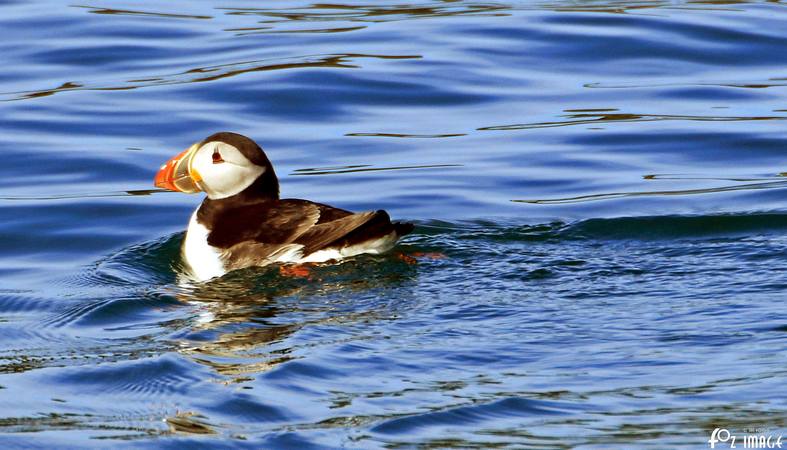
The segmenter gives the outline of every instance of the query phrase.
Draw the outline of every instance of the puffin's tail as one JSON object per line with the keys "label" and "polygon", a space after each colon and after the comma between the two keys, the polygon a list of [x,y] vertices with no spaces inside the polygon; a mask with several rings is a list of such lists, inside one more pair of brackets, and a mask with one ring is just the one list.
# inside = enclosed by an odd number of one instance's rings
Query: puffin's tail
{"label": "puffin's tail", "polygon": [[413,231],[414,225],[410,223],[400,222],[391,222],[389,216],[385,210],[377,210],[374,214],[366,223],[347,234],[342,239],[345,245],[350,245],[357,244],[390,235],[392,231],[397,233],[393,243],[401,237]]}
{"label": "puffin's tail", "polygon": [[392,227],[393,225],[394,229],[399,238],[410,233],[414,230],[414,224],[405,222],[392,222]]}

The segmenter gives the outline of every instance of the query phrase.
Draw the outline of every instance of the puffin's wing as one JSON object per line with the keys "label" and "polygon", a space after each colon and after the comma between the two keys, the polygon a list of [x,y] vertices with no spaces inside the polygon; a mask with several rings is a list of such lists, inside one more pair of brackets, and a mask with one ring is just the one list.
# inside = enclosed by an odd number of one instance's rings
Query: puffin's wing
{"label": "puffin's wing", "polygon": [[299,252],[300,246],[293,244],[269,244],[254,242],[242,242],[226,249],[223,254],[225,266],[230,270],[238,269],[253,266],[262,266],[275,261],[281,256],[290,252],[295,253]]}
{"label": "puffin's wing", "polygon": [[225,211],[214,223],[208,238],[208,244],[214,247],[225,249],[241,244],[255,244],[278,245],[291,243],[299,236],[318,223],[321,215],[320,208],[315,204],[307,202],[294,202],[279,201],[275,202],[263,202],[232,209]]}
{"label": "puffin's wing", "polygon": [[336,243],[342,242],[348,244],[387,234],[394,230],[387,213],[382,211],[355,213],[325,205],[299,199],[286,199],[273,202],[264,202],[226,211],[216,223],[208,237],[208,243],[212,246],[225,250],[229,264],[243,266],[250,262],[271,261],[289,253],[305,256]]}
{"label": "puffin's wing", "polygon": [[363,229],[365,225],[369,224],[376,219],[382,219],[381,215],[388,217],[384,211],[377,211],[375,212],[366,212],[350,214],[335,220],[319,223],[305,231],[304,233],[296,238],[294,242],[303,246],[302,252],[304,256],[324,248],[335,242],[346,238],[354,232]]}
{"label": "puffin's wing", "polygon": [[[226,249],[224,253],[225,263],[231,269],[241,268],[256,265],[264,265],[276,261],[280,258],[288,259],[292,257],[303,257],[335,243],[347,243],[355,241],[361,235],[377,235],[375,223],[388,222],[388,228],[392,227],[387,218],[387,214],[383,211],[353,214],[349,213],[341,218],[312,226],[295,238],[293,242],[277,243],[261,242],[256,240],[240,242]],[[270,234],[264,234],[257,239],[263,239]]]}

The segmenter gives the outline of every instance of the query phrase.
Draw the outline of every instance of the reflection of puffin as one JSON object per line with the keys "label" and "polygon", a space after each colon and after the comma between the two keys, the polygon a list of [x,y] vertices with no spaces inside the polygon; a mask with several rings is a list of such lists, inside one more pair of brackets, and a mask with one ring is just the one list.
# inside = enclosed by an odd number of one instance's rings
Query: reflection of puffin
{"label": "reflection of puffin", "polygon": [[252,266],[262,266],[276,262],[289,263],[323,262],[366,253],[378,254],[391,249],[400,237],[412,231],[413,224],[392,222],[384,210],[356,213],[300,199],[279,199],[279,184],[271,163],[258,145],[247,137],[235,133],[221,132],[212,135],[171,159],[160,169],[155,178],[155,186],[171,190],[189,193],[204,191],[208,196],[191,217],[182,249],[183,258],[197,279],[205,280],[222,275],[229,271]]}

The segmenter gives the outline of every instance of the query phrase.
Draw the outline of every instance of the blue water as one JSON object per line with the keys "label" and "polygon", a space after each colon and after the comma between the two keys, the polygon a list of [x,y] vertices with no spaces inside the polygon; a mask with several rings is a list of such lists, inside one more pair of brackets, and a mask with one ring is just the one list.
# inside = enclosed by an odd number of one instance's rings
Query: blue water
{"label": "blue water", "polygon": [[[523,448],[706,448],[712,429],[787,431],[787,325],[784,303],[787,298],[787,177],[787,11],[780,1],[554,1],[537,2],[301,3],[189,2],[0,2],[0,148],[0,445],[8,447],[83,448],[218,446],[248,448],[510,447]],[[153,189],[152,176],[165,160],[217,130],[245,133],[262,144],[281,178],[283,196],[306,198],[354,210],[387,209],[393,217],[418,223],[397,251],[421,256],[414,265],[394,255],[369,256],[315,269],[308,278],[282,276],[276,268],[240,271],[201,286],[179,284],[179,247],[189,215],[202,198]]]}

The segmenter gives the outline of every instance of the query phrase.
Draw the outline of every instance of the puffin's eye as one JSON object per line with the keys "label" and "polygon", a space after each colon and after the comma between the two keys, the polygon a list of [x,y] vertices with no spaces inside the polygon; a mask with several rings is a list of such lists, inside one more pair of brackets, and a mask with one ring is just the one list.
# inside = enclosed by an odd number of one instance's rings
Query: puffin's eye
{"label": "puffin's eye", "polygon": [[223,163],[224,161],[221,155],[218,150],[219,149],[215,149],[212,155],[212,160],[214,165],[215,164]]}

